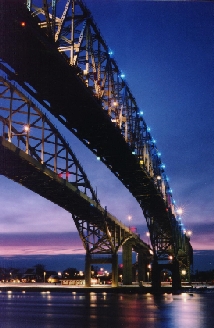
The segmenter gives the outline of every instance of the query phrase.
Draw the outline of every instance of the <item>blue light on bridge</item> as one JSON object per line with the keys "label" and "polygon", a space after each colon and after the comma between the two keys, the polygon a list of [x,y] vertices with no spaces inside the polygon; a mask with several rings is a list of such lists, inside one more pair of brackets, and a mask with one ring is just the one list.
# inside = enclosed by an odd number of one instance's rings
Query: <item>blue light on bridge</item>
{"label": "blue light on bridge", "polygon": [[147,127],[147,132],[150,132],[151,131],[150,127]]}
{"label": "blue light on bridge", "polygon": [[125,78],[125,74],[123,73],[122,72],[120,76],[123,80]]}
{"label": "blue light on bridge", "polygon": [[137,115],[142,116],[143,116],[143,111],[139,111],[138,110]]}
{"label": "blue light on bridge", "polygon": [[161,153],[159,151],[157,154],[158,157],[161,157]]}

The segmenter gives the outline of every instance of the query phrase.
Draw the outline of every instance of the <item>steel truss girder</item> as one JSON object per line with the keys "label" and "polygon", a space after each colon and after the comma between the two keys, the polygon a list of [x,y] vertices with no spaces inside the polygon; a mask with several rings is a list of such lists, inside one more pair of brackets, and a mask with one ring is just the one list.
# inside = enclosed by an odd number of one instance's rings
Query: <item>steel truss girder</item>
{"label": "steel truss girder", "polygon": [[[60,1],[55,4],[55,21],[53,21],[53,17],[50,13],[48,21],[41,2],[32,0],[32,15],[38,17],[42,28],[48,29],[50,19],[55,29],[53,37],[57,43],[59,51],[64,53],[70,61],[70,65],[78,67],[79,77],[84,81],[88,88],[92,89],[95,96],[101,101],[103,108],[111,118],[112,123],[116,125],[136,156],[140,165],[153,179],[158,192],[160,192],[166,204],[166,207],[170,207],[174,214],[174,207],[171,192],[161,159],[161,157],[154,140],[132,93],[119,68],[111,53],[110,49],[102,37],[98,28],[90,12],[81,0]],[[50,0],[48,8],[52,8]],[[100,155],[102,160],[102,153]]]}
{"label": "steel truss girder", "polygon": [[[137,236],[99,205],[97,197],[84,171],[69,145],[64,139],[60,133],[42,111],[25,89],[13,81],[7,76],[8,70],[1,65],[0,74],[0,130],[3,140],[25,153],[38,163],[38,173],[42,166],[48,181],[44,182],[40,176],[40,185],[38,188],[34,187],[34,192],[40,192],[44,188],[43,184],[49,186],[50,184],[50,176],[54,180],[53,185],[57,186],[57,180],[61,181],[58,189],[63,188],[63,202],[59,205],[65,208],[69,208],[87,253],[94,254],[115,254],[123,243],[130,238],[137,244],[149,251],[149,247]],[[73,189],[78,189],[80,197],[83,198],[82,194],[86,195],[85,199],[90,201],[91,210],[88,213],[86,209],[79,211],[82,215],[77,215],[71,211],[72,206],[67,206],[66,202],[72,203],[69,197],[65,196],[64,184],[62,179],[71,184]],[[27,180],[31,181],[34,177],[33,171],[25,177],[25,173],[19,173],[20,177],[15,177],[8,175],[16,181],[22,181],[24,185],[28,187]],[[53,197],[55,204],[58,200],[52,195],[53,191],[48,197],[51,201]],[[33,161],[29,166],[36,166]],[[45,198],[45,189],[42,194]],[[22,156],[20,152],[19,161]],[[18,153],[14,149],[13,153]]]}
{"label": "steel truss girder", "polygon": [[[94,94],[102,103],[103,110],[107,112],[110,117],[113,124],[120,129],[121,133],[135,155],[140,166],[152,180],[158,194],[159,193],[166,208],[169,212],[169,219],[173,221],[176,215],[170,187],[165,173],[160,154],[154,140],[151,135],[150,131],[123,75],[112,55],[111,51],[102,37],[98,28],[92,17],[90,12],[81,0],[62,1],[55,4],[55,16],[49,15],[48,20],[44,7],[40,6],[36,0],[32,0],[32,15],[39,18],[41,27],[47,29],[47,34],[49,34],[49,25],[54,26],[54,33],[52,36],[57,43],[59,51],[64,53],[72,66],[78,67],[78,75],[85,83],[88,88],[92,89]],[[162,239],[162,233],[158,218],[152,223],[150,219],[147,219],[147,224],[152,237],[151,241],[155,251],[159,254],[167,249],[174,249],[175,255],[179,246],[177,241],[173,240],[178,230],[175,226],[176,233],[170,221],[167,227],[167,231]],[[145,195],[134,195],[144,210]],[[146,218],[150,218],[153,216],[148,210]],[[49,1],[48,8],[51,8],[51,1]],[[99,155],[102,161],[102,154]],[[156,223],[157,228],[153,225]]]}
{"label": "steel truss girder", "polygon": [[28,94],[16,83],[8,79],[8,77],[4,72],[0,70],[0,124],[3,137],[30,155],[46,167],[53,171],[61,178],[71,183],[79,189],[79,190],[98,203],[97,197],[82,167],[69,145],[60,133],[38,106],[35,103],[34,99],[30,99]]}
{"label": "steel truss girder", "polygon": [[102,218],[98,217],[97,220],[94,217],[92,222],[89,218],[83,218],[80,216],[73,215],[73,219],[74,221],[87,254],[95,255],[102,254],[104,255],[109,254],[113,254],[117,253],[119,249],[127,240],[131,240],[133,244],[133,247],[137,247],[144,248],[148,253],[148,245],[142,242],[139,237],[131,232],[124,226],[116,221],[111,219],[107,211],[104,211]]}

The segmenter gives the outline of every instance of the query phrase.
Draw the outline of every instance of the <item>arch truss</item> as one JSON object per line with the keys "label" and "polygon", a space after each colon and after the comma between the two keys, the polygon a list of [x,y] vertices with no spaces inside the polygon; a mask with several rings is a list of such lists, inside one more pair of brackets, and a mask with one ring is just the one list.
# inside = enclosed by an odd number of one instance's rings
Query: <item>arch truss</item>
{"label": "arch truss", "polygon": [[[106,208],[101,207],[96,193],[92,187],[82,167],[68,143],[44,112],[44,109],[31,97],[27,91],[29,85],[25,84],[25,89],[12,79],[13,73],[5,66],[1,63],[0,68],[0,135],[1,143],[0,150],[1,154],[0,165],[0,173],[45,197],[62,207],[71,213],[87,254],[115,254],[125,241],[131,238],[148,251],[149,246],[143,243],[137,235],[133,233],[108,212]],[[14,168],[11,170],[5,166],[4,150],[12,148],[9,146],[12,145],[14,154],[19,154],[19,156],[11,158],[12,164],[9,157],[9,166]],[[25,161],[29,161],[28,167],[36,167],[34,171],[27,171],[24,164],[22,169],[23,173],[19,174],[14,159]],[[40,183],[37,181],[35,171],[42,171],[44,182]],[[35,178],[32,184],[32,178],[29,185],[28,179],[31,173]],[[51,189],[50,194],[47,191]]]}
{"label": "arch truss", "polygon": [[[150,235],[152,245],[156,255],[160,259],[165,259],[169,254],[188,259],[191,247],[188,237],[181,224],[179,216],[176,212],[175,204],[172,197],[172,191],[169,185],[168,179],[165,173],[165,167],[161,159],[161,154],[158,150],[157,146],[144,119],[142,110],[138,106],[136,101],[126,81],[123,73],[119,68],[113,56],[112,52],[101,35],[99,29],[94,21],[91,13],[82,0],[63,0],[59,1],[55,0],[27,0],[27,6],[33,17],[38,18],[38,24],[56,44],[60,53],[65,57],[69,65],[76,67],[77,74],[84,82],[87,87],[91,89],[101,105],[103,110],[107,112],[112,122],[120,132],[135,158],[141,170],[152,182],[153,186],[152,193],[157,196],[150,203],[157,207],[157,202],[161,203],[161,209],[160,213],[155,213],[145,202],[146,195],[138,195],[131,191],[143,209]],[[152,192],[147,190],[147,194]],[[118,176],[116,172],[112,171]]]}

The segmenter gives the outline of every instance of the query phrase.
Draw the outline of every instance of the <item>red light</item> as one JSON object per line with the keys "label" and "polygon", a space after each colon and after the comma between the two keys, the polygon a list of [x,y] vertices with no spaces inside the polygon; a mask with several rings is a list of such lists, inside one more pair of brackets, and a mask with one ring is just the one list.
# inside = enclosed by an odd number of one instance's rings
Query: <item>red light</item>
{"label": "red light", "polygon": [[26,24],[23,20],[23,22],[21,22],[21,26],[24,27],[26,26]]}

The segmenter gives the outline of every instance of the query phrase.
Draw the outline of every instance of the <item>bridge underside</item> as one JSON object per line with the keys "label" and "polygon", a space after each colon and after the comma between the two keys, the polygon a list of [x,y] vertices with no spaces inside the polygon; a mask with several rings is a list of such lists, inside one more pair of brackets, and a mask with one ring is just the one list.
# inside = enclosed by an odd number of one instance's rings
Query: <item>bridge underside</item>
{"label": "bridge underside", "polygon": [[[166,232],[171,230],[164,202],[160,195],[157,191],[151,178],[141,167],[125,142],[120,130],[112,124],[111,120],[107,113],[103,110],[99,101],[80,79],[77,75],[77,68],[68,65],[66,58],[58,52],[54,43],[52,43],[38,26],[36,20],[32,19],[22,2],[11,0],[1,7],[3,18],[11,18],[3,20],[1,24],[3,27],[0,32],[0,57],[13,68],[15,69],[15,73],[11,74],[11,78],[17,81],[22,86],[24,81],[28,82],[36,91],[35,93],[30,90],[28,90],[40,103],[45,105],[44,100],[48,101],[51,104],[49,110],[89,148],[101,159],[122,182],[139,202],[144,211],[148,213],[150,217],[161,218],[158,223],[162,225],[162,229]],[[22,20],[26,22],[24,29],[21,25]],[[4,45],[8,44],[12,45],[12,48]],[[63,116],[66,120],[61,120]]]}
{"label": "bridge underside", "polygon": [[[58,175],[51,171],[28,155],[1,137],[0,140],[0,151],[1,155],[0,166],[0,174],[1,174],[29,189],[63,208],[69,212],[75,214],[80,217],[84,217],[90,220],[89,214],[92,210],[90,204],[89,198],[85,196],[80,197],[78,189],[57,176]],[[92,211],[96,211],[94,207]]]}
{"label": "bridge underside", "polygon": [[[1,20],[0,41],[0,57],[16,71],[10,77],[21,85],[27,82],[37,91],[28,90],[34,98],[46,107],[46,100],[50,105],[49,110],[93,152],[101,159],[122,182],[137,200],[142,208],[147,221],[152,227],[156,241],[150,233],[153,246],[167,255],[167,248],[174,249],[173,241],[171,216],[161,195],[157,190],[152,179],[143,169],[122,136],[120,129],[114,126],[106,111],[102,110],[102,105],[92,92],[78,76],[78,69],[69,65],[66,57],[59,53],[56,46],[44,33],[38,26],[35,18],[33,19],[21,0],[5,0],[0,3]],[[26,172],[18,170],[16,165],[7,172],[8,177],[22,184],[36,192],[40,190],[40,195],[45,197],[62,207],[71,212],[76,210],[77,200],[73,191],[66,191],[64,183],[60,185],[49,176],[37,171],[34,167],[27,165],[20,157],[18,165],[24,165]],[[87,217],[90,205],[82,200],[83,211]],[[68,205],[63,199],[67,197],[72,192],[73,202]],[[15,157],[4,150],[9,164]],[[34,186],[34,178],[38,178],[38,184]],[[21,21],[25,21],[25,27],[21,26]],[[42,183],[41,174],[45,176]],[[31,181],[30,175],[35,175]],[[81,214],[77,212],[77,216]]]}

